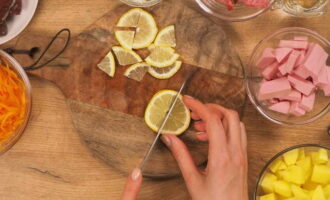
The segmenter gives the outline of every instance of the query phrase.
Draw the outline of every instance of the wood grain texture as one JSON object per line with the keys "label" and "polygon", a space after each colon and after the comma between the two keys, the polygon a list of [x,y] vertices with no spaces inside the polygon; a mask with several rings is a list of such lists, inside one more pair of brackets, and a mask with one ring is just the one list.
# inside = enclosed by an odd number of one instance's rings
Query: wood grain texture
{"label": "wood grain texture", "polygon": [[[155,135],[149,130],[142,120],[146,106],[154,94],[163,89],[169,89],[178,90],[183,82],[185,75],[192,70],[197,70],[184,93],[197,98],[206,103],[217,103],[241,112],[245,101],[242,67],[230,45],[221,27],[217,26],[210,20],[194,10],[187,7],[180,1],[173,1],[169,0],[149,9],[154,16],[160,28],[170,25],[175,24],[178,44],[177,50],[185,63],[175,76],[167,80],[158,80],[147,74],[140,83],[126,78],[123,74],[126,68],[122,66],[117,67],[115,78],[110,78],[102,71],[95,67],[113,46],[118,44],[113,35],[113,31],[120,16],[132,8],[122,5],[114,8],[75,38],[63,58],[57,61],[62,68],[50,70],[42,75],[47,79],[54,81],[62,90],[71,103],[70,104],[74,123],[83,138],[96,155],[121,171],[126,172],[138,165],[152,142]],[[143,174],[155,177],[174,176],[180,173],[176,163],[169,152],[163,145],[159,145],[146,167]],[[189,129],[191,133],[186,133],[182,138],[191,148],[195,162],[200,165],[207,161],[207,143],[197,142],[193,129]],[[35,35],[27,35],[18,41],[16,48],[23,49],[29,48],[25,46],[38,38],[36,45],[43,47],[47,44],[47,37]],[[61,37],[50,52],[54,56],[64,42]],[[17,55],[18,59],[25,63],[29,63],[28,57]],[[71,62],[70,66],[64,63],[66,55]],[[139,51],[141,55],[146,56],[146,51]],[[167,10],[172,11],[168,17]],[[137,116],[141,120],[135,120]]]}

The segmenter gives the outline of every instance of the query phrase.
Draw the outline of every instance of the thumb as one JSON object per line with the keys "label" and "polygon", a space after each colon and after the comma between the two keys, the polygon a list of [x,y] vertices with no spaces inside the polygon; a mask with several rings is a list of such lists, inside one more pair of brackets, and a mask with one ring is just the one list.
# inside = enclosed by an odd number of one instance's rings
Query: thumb
{"label": "thumb", "polygon": [[142,174],[140,169],[139,168],[135,168],[137,169],[134,169],[130,176],[129,176],[125,186],[125,188],[122,195],[122,200],[133,200],[137,199],[138,193],[139,193],[142,182]]}

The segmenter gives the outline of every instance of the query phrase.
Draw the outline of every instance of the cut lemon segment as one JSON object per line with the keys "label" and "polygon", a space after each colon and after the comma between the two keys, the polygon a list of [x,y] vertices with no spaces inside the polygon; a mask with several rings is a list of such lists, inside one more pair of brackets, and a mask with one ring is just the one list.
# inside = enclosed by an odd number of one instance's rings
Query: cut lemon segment
{"label": "cut lemon segment", "polygon": [[182,62],[180,61],[176,61],[174,64],[168,67],[161,68],[151,67],[148,69],[148,73],[154,77],[158,79],[166,79],[170,78],[177,73],[180,68],[181,68]]}
{"label": "cut lemon segment", "polygon": [[113,50],[115,54],[119,64],[123,66],[129,65],[137,63],[142,62],[142,60],[140,56],[135,52],[131,50],[126,49],[122,47],[116,46],[115,46],[111,49]]}
{"label": "cut lemon segment", "polygon": [[[177,92],[172,90],[162,90],[155,94],[150,101],[145,112],[145,116],[144,118],[146,123],[153,131],[158,132],[159,129],[169,109],[177,94]],[[162,133],[178,135],[182,134],[189,127],[190,121],[190,111],[185,105],[182,100],[182,96],[180,95],[172,111],[168,120],[163,129]]]}
{"label": "cut lemon segment", "polygon": [[111,77],[114,77],[115,71],[115,60],[113,55],[111,51],[101,60],[101,62],[97,65],[99,69],[100,69],[106,73]]}
{"label": "cut lemon segment", "polygon": [[136,49],[140,49],[148,47],[154,40],[157,34],[158,30],[157,25],[152,15],[149,13],[141,9],[141,10],[137,26],[133,44],[133,48]]}
{"label": "cut lemon segment", "polygon": [[143,10],[139,8],[134,8],[123,14],[117,23],[116,26],[121,27],[137,27],[141,13]]}
{"label": "cut lemon segment", "polygon": [[118,30],[120,31],[115,31],[115,36],[117,40],[120,44],[123,47],[127,49],[130,49],[131,50],[133,46],[134,37],[135,33],[135,31],[126,31]]}
{"label": "cut lemon segment", "polygon": [[148,71],[148,70],[151,66],[146,63],[138,63],[131,66],[127,69],[125,71],[124,75],[129,78],[137,81],[141,81],[145,75]]}
{"label": "cut lemon segment", "polygon": [[157,46],[152,49],[151,53],[145,60],[147,63],[155,67],[161,68],[170,66],[171,65],[180,57],[179,54],[174,53],[174,51],[172,48],[166,47],[159,47]]}
{"label": "cut lemon segment", "polygon": [[154,44],[157,46],[163,46],[172,47],[176,47],[176,42],[175,29],[174,25],[170,25],[161,30],[158,34],[155,40]]}

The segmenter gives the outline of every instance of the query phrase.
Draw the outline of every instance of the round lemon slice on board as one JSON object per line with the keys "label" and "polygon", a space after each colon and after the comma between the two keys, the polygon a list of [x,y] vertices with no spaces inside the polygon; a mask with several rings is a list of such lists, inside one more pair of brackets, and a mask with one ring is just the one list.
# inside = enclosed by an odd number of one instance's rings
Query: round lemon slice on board
{"label": "round lemon slice on board", "polygon": [[141,14],[143,10],[139,8],[133,8],[122,15],[116,25],[116,26],[121,27],[137,27],[139,20]]}
{"label": "round lemon slice on board", "polygon": [[115,31],[115,37],[121,46],[127,49],[131,50],[133,46],[134,37],[135,33],[135,31],[130,31],[118,30],[120,31]]}
{"label": "round lemon slice on board", "polygon": [[140,56],[135,52],[131,50],[123,48],[124,47],[115,46],[111,48],[116,56],[117,60],[120,65],[125,66],[137,63],[142,62],[142,60]]}
{"label": "round lemon slice on board", "polygon": [[175,31],[175,27],[174,25],[170,25],[161,30],[158,34],[154,42],[154,44],[157,46],[159,46],[174,47],[172,48],[176,47],[176,40]]}
{"label": "round lemon slice on board", "polygon": [[[153,131],[158,132],[159,129],[169,109],[177,94],[177,92],[172,90],[161,90],[153,96],[148,105],[146,109],[144,118],[146,123]],[[163,133],[170,134],[179,135],[186,131],[189,126],[190,122],[190,111],[185,105],[182,100],[181,94],[178,99],[162,132]]]}
{"label": "round lemon slice on board", "polygon": [[151,66],[146,63],[138,63],[131,66],[125,70],[124,75],[129,78],[140,82],[148,71],[148,70]]}
{"label": "round lemon slice on board", "polygon": [[101,60],[101,62],[97,65],[99,69],[100,69],[106,73],[111,77],[114,77],[115,71],[115,60],[113,55],[111,51]]}
{"label": "round lemon slice on board", "polygon": [[168,79],[175,75],[178,72],[182,65],[182,62],[180,61],[176,61],[172,66],[161,68],[151,67],[148,69],[148,73],[154,77],[158,79]]}
{"label": "round lemon slice on board", "polygon": [[145,60],[148,64],[152,65],[152,66],[160,68],[167,67],[175,63],[180,56],[179,54],[175,53],[173,49],[169,47],[160,47],[156,46],[152,48],[151,49],[151,53]]}
{"label": "round lemon slice on board", "polygon": [[140,14],[140,15],[136,29],[133,45],[133,48],[136,49],[140,49],[148,47],[154,40],[158,32],[157,24],[156,24],[155,20],[151,14],[143,10],[142,10]]}

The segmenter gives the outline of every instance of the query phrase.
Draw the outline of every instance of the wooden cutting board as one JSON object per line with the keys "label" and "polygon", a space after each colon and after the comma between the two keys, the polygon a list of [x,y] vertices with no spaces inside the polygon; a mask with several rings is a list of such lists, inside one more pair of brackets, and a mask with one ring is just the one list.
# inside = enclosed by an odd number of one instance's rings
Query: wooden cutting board
{"label": "wooden cutting board", "polygon": [[[82,138],[94,154],[110,165],[122,171],[127,172],[138,165],[154,139],[155,135],[143,122],[143,114],[148,102],[157,91],[164,89],[171,89],[178,90],[182,83],[185,75],[189,70],[198,69],[189,83],[187,89],[184,93],[195,97],[206,103],[217,103],[236,110],[241,113],[245,100],[242,66],[233,50],[223,30],[207,18],[185,5],[182,1],[169,0],[148,9],[154,15],[160,29],[168,25],[175,24],[177,41],[177,50],[185,64],[175,76],[168,80],[158,80],[146,75],[141,83],[126,78],[123,74],[126,67],[117,67],[116,76],[112,79],[96,67],[100,61],[113,46],[118,44],[113,36],[115,24],[121,15],[131,8],[123,4],[114,8],[75,38],[72,42],[64,57],[57,61],[60,66],[68,64],[67,57],[71,63],[69,67],[59,68],[45,68],[35,73],[58,84],[66,96],[72,112],[73,121]],[[179,169],[171,154],[160,142],[146,165],[144,174],[153,177],[169,177],[179,174]],[[207,161],[208,144],[195,140],[195,131],[191,128],[181,136],[190,149],[197,164],[201,165]],[[27,35],[21,37],[15,48],[28,49],[27,44],[34,44],[34,46],[45,47],[50,37],[38,35]],[[27,64],[32,61],[20,55],[18,59],[23,63]],[[61,38],[52,50],[54,53],[61,44]]]}

